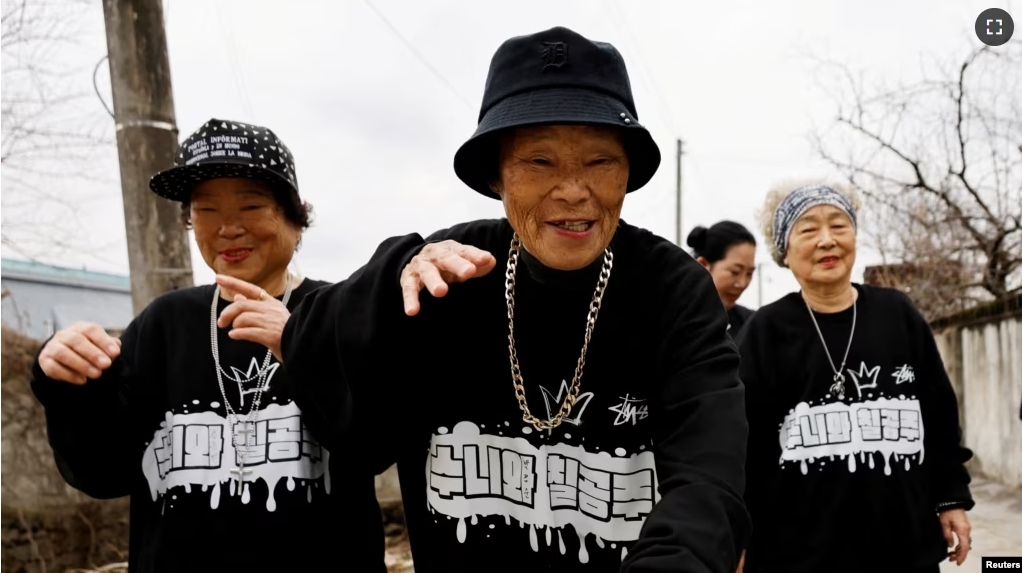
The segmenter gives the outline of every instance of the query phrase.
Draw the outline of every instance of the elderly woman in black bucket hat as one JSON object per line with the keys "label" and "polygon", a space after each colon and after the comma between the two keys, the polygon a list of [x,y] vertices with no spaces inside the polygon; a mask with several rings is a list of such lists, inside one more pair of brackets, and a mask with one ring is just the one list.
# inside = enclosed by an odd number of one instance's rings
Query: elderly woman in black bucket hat
{"label": "elderly woman in black bucket hat", "polygon": [[[623,59],[612,45],[591,41],[566,28],[506,40],[492,60],[477,132],[455,155],[455,171],[471,189],[502,202],[507,218],[466,222],[424,238],[413,234],[384,241],[369,263],[343,282],[311,294],[289,318],[281,341],[284,362],[303,410],[318,412],[310,429],[327,446],[351,442],[372,453],[364,460],[378,470],[397,462],[416,572],[455,572],[503,570],[734,572],[751,525],[742,500],[747,431],[736,349],[727,334],[728,318],[709,274],[677,245],[619,220],[626,194],[647,184],[660,163],[659,149],[638,119]],[[245,288],[231,279],[219,279],[233,288]],[[434,295],[419,300],[422,288]]]}
{"label": "elderly woman in black bucket hat", "polygon": [[[294,308],[310,292],[326,283],[296,276],[288,269],[310,217],[310,206],[299,197],[294,160],[287,146],[268,128],[228,120],[210,119],[180,145],[173,167],[154,176],[149,187],[159,196],[179,203],[185,224],[191,227],[203,259],[215,271],[255,285],[248,297],[213,284],[176,290],[154,299],[116,340],[95,324],[78,323],[53,335],[38,355],[32,387],[45,409],[50,440],[60,473],[71,486],[97,499],[131,496],[129,567],[132,572],[261,571],[312,571],[328,560],[336,571],[384,572],[382,524],[371,472],[349,468],[346,454],[332,456],[304,430],[304,414],[294,401],[280,365],[265,347],[265,336],[278,337],[283,324],[277,306]],[[231,331],[217,327],[218,314],[230,305],[246,307],[248,317]]]}

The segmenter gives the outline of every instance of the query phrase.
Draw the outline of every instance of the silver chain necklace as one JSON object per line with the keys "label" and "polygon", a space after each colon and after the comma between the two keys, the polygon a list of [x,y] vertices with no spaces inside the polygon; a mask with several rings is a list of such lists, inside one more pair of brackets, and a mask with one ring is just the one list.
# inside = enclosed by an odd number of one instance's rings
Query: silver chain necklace
{"label": "silver chain necklace", "polygon": [[[243,401],[243,390],[241,383],[255,379],[257,384],[254,398],[251,403],[247,413],[239,414],[235,412],[228,399],[225,390],[219,356],[219,351],[217,317],[217,309],[220,296],[220,286],[217,285],[212,299],[211,310],[211,344],[218,384],[228,416],[227,422],[232,444],[238,452],[239,446],[247,446],[248,435],[253,432],[249,425],[254,422],[260,405],[268,372],[269,363],[272,357],[272,351],[268,350],[259,371],[254,375],[244,380],[227,377],[231,380],[239,383],[239,393]],[[245,469],[244,455],[238,455],[238,466],[230,471],[242,485],[246,475],[253,470]],[[286,287],[282,303],[286,308],[292,292],[292,275],[288,272]],[[239,444],[237,434],[242,434],[245,443]],[[241,429],[235,430],[235,424],[241,425]],[[241,494],[243,487],[239,487],[237,491]]]}
{"label": "silver chain necklace", "polygon": [[540,432],[552,429],[560,425],[562,421],[568,417],[579,395],[581,379],[588,347],[612,268],[613,254],[609,248],[605,249],[603,264],[592,299],[587,317],[585,337],[580,356],[577,363],[572,383],[556,416],[549,421],[540,419],[531,414],[525,396],[525,390],[516,352],[514,336],[515,281],[521,242],[516,232],[510,247],[506,273],[506,295],[509,325],[509,351],[512,379],[516,396],[525,422],[531,424]]}
{"label": "silver chain necklace", "polygon": [[835,368],[834,363],[828,349],[826,341],[818,324],[813,311],[808,302],[803,294],[804,302],[821,341],[827,357],[834,374],[833,383],[829,390],[832,393],[837,395],[839,400],[844,400],[845,396],[845,377],[843,373],[853,339],[856,326],[857,310],[857,301],[853,291],[853,305],[852,303],[853,314],[851,330],[843,359],[840,368]]}

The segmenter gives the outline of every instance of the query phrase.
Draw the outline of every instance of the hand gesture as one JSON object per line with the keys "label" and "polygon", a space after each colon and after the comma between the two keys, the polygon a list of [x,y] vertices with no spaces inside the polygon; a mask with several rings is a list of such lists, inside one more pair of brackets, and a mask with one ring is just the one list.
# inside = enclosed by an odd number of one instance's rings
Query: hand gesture
{"label": "hand gesture", "polygon": [[223,328],[232,327],[228,334],[231,339],[255,342],[269,349],[277,360],[281,362],[281,334],[290,314],[282,302],[268,295],[262,288],[233,277],[218,274],[215,281],[223,288],[236,293],[234,300],[221,314],[217,323],[218,327]]}
{"label": "hand gesture", "polygon": [[415,316],[420,311],[419,294],[424,287],[435,297],[444,297],[448,291],[448,285],[483,276],[492,271],[496,264],[496,259],[490,253],[474,247],[448,240],[437,243],[429,243],[414,257],[403,270],[400,279],[405,309],[407,316]]}
{"label": "hand gesture", "polygon": [[85,384],[89,379],[98,379],[104,370],[108,369],[120,354],[121,341],[111,336],[98,324],[82,322],[78,322],[57,332],[46,344],[41,351],[38,359],[40,367],[45,375],[52,379],[79,385]]}

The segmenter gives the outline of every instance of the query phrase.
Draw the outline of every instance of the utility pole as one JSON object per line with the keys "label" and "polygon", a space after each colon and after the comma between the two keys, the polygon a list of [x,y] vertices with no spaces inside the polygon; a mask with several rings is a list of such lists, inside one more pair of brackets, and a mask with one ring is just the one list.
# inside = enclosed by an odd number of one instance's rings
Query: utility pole
{"label": "utility pole", "polygon": [[137,315],[156,297],[170,290],[192,286],[193,278],[187,234],[180,221],[178,204],[155,195],[147,188],[150,177],[158,171],[171,167],[178,143],[162,4],[162,0],[102,0],[107,39],[125,224],[128,250],[133,309]]}
{"label": "utility pole", "polygon": [[677,143],[676,166],[676,243],[679,247],[683,247],[682,236],[682,175],[681,164],[683,152],[683,142],[679,137],[676,142]]}

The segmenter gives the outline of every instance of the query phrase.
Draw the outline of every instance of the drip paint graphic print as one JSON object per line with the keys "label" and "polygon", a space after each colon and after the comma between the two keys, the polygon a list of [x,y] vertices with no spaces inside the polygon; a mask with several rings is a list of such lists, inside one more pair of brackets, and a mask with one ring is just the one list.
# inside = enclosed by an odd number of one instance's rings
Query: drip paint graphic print
{"label": "drip paint graphic print", "polygon": [[426,465],[427,497],[431,510],[458,520],[456,534],[459,542],[465,542],[468,536],[481,533],[468,531],[465,520],[476,523],[479,516],[503,516],[509,526],[512,518],[530,528],[530,546],[538,552],[537,529],[543,530],[548,547],[552,539],[552,529],[557,529],[558,545],[563,555],[566,551],[561,532],[570,524],[580,539],[579,562],[586,563],[589,559],[585,539],[590,534],[596,535],[596,544],[603,548],[604,541],[627,542],[636,540],[645,519],[659,498],[653,453],[645,451],[630,455],[619,449],[617,457],[605,452],[591,453],[581,447],[562,444],[534,446],[525,439],[483,434],[472,422],[461,422],[450,432],[443,427],[433,436]]}
{"label": "drip paint graphic print", "polygon": [[[276,511],[275,489],[279,482],[286,479],[287,490],[295,490],[295,480],[317,481],[322,477],[325,493],[330,494],[329,454],[304,429],[299,408],[293,402],[285,405],[273,404],[259,411],[247,433],[240,433],[242,423],[236,424],[235,431],[245,445],[237,448],[232,444],[227,420],[214,412],[175,414],[168,412],[145,452],[142,467],[154,501],[173,487],[184,487],[186,493],[191,493],[192,486],[201,486],[203,493],[211,486],[210,507],[216,510],[221,500],[221,484],[229,483],[230,495],[240,495],[243,503],[250,502],[249,483],[261,479],[268,486],[268,497],[265,501],[266,511]],[[243,460],[246,472],[242,482],[237,474],[232,472]],[[307,482],[307,499],[311,502],[312,484]]]}
{"label": "drip paint graphic print", "polygon": [[[808,474],[810,467],[819,464],[819,470],[829,461],[833,463],[838,458],[846,463],[848,472],[855,472],[860,464],[868,464],[870,471],[876,467],[876,453],[883,457],[885,475],[892,475],[892,457],[894,463],[903,462],[904,471],[911,471],[913,457],[919,466],[924,460],[924,430],[920,404],[914,395],[908,399],[902,394],[897,399],[885,397],[878,387],[880,366],[869,367],[862,361],[856,370],[849,368],[847,372],[859,398],[863,398],[863,390],[871,390],[881,394],[875,400],[870,392],[865,401],[850,404],[842,402],[814,405],[801,402],[785,417],[780,430],[781,466],[788,462],[797,462],[803,474]],[[896,385],[911,384],[915,381],[912,365],[902,364],[891,374]]]}
{"label": "drip paint graphic print", "polygon": [[879,453],[885,461],[884,474],[891,475],[892,456],[898,461],[903,459],[905,471],[911,469],[910,456],[917,457],[917,464],[922,464],[924,456],[923,437],[924,431],[919,401],[914,399],[894,399],[880,398],[855,404],[835,403],[811,406],[804,402],[799,403],[785,418],[780,429],[781,463],[798,462],[803,474],[807,474],[811,464],[833,462],[836,457],[847,461],[848,472],[855,472],[859,463],[867,463],[872,470],[875,465],[874,454]]}

